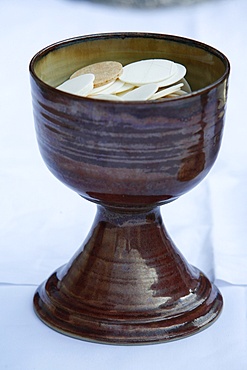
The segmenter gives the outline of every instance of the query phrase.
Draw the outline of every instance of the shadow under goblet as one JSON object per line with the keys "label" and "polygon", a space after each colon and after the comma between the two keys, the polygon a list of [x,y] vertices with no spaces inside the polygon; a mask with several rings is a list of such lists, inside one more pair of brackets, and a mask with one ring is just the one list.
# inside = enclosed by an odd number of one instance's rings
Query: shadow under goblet
{"label": "shadow under goblet", "polygon": [[[222,297],[215,285],[198,269],[188,264],[167,234],[160,215],[160,206],[174,200],[194,187],[207,175],[217,156],[222,137],[229,70],[229,63],[226,57],[214,48],[198,42],[180,37],[156,34],[132,33],[115,33],[85,36],[59,42],[44,49],[35,55],[30,64],[31,82],[36,133],[41,154],[50,171],[61,181],[86,199],[97,203],[97,212],[94,223],[86,240],[75,256],[66,265],[59,268],[37,289],[34,299],[34,306],[37,314],[47,325],[60,332],[78,338],[105,343],[126,344],[138,344],[162,342],[188,336],[206,327],[216,319],[222,309]],[[177,98],[155,101],[125,102],[97,100],[76,96],[54,89],[76,70],[85,65],[105,60],[115,60],[124,64],[148,58],[166,58],[185,65],[187,69],[187,78],[193,90],[191,94]]]}

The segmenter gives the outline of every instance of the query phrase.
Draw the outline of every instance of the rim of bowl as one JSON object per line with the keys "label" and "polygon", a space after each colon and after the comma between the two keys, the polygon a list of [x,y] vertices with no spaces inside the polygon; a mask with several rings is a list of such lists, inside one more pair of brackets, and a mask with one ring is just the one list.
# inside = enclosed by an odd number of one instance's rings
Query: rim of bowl
{"label": "rim of bowl", "polygon": [[[167,102],[171,103],[172,101],[183,100],[206,93],[213,88],[215,88],[223,82],[230,75],[230,63],[226,55],[214,47],[212,46],[197,40],[181,36],[167,34],[146,32],[108,32],[102,33],[90,34],[68,38],[51,44],[43,48],[33,56],[29,64],[29,71],[34,80],[47,89],[60,94],[65,94],[65,96],[73,97],[74,100],[82,100],[96,104],[111,104],[115,105],[118,104],[129,105],[164,104]],[[34,70],[34,66],[36,61],[53,51],[64,47],[71,44],[82,42],[83,40],[88,41],[111,38],[132,38],[130,37],[141,38],[149,38],[164,39],[176,42],[193,45],[199,48],[212,53],[220,59],[225,66],[225,71],[220,78],[213,83],[201,89],[192,92],[187,95],[160,100],[130,101],[95,99],[84,97],[59,90],[46,83],[38,77]]]}

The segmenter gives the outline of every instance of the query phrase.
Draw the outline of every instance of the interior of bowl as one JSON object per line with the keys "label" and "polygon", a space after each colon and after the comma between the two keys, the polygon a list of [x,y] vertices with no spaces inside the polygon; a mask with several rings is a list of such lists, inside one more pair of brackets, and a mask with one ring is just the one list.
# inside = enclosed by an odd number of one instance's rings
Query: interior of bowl
{"label": "interior of bowl", "polygon": [[44,82],[51,86],[55,87],[67,80],[72,73],[84,66],[101,61],[105,61],[109,60],[118,61],[125,65],[134,61],[145,59],[164,58],[184,65],[187,69],[186,78],[190,85],[193,91],[198,91],[216,83],[223,79],[229,68],[228,61],[219,51],[205,44],[192,40],[180,37],[166,35],[142,33],[116,33],[114,34],[104,34],[85,36],[63,41],[53,45],[43,50],[34,57],[30,66],[31,72]]}

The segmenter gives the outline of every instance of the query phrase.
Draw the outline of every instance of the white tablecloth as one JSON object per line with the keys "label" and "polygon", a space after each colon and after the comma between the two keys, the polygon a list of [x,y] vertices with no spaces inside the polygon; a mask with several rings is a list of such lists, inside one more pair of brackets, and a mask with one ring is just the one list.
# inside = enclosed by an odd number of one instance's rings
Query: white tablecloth
{"label": "white tablecloth", "polygon": [[[74,0],[0,0],[1,55],[0,60],[0,110],[1,114],[0,153],[0,188],[1,192],[0,211],[0,369],[22,370],[59,369],[136,369],[193,369],[242,370],[247,368],[247,250],[246,246],[247,230],[247,144],[246,100],[244,93],[246,79],[247,42],[247,0],[206,0],[192,5],[164,7],[157,9],[135,9],[109,6],[95,2]],[[223,313],[217,322],[206,330],[192,337],[175,342],[151,346],[116,347],[89,343],[72,339],[52,331],[38,320],[32,310],[32,298],[35,288],[58,267],[68,261],[81,244],[89,230],[95,213],[95,206],[79,197],[54,178],[45,167],[38,150],[33,123],[28,66],[31,57],[42,48],[56,41],[80,35],[114,31],[140,31],[172,34],[193,38],[218,48],[229,58],[232,67],[225,129],[221,150],[215,166],[201,184],[178,200],[162,208],[164,221],[171,236],[181,251],[190,262],[203,270],[220,288],[225,300]]]}

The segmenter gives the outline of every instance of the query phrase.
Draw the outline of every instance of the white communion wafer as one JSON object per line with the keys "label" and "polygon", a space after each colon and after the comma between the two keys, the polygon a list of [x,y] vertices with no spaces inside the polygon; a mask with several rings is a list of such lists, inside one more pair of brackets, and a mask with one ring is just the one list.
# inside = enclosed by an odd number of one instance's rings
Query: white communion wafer
{"label": "white communion wafer", "polygon": [[115,80],[112,81],[104,85],[97,87],[93,88],[92,93],[91,91],[90,95],[95,95],[101,93],[101,91],[109,87],[113,84],[114,84]]}
{"label": "white communion wafer", "polygon": [[84,86],[78,93],[79,96],[81,96],[85,97],[89,95],[93,89],[93,80],[92,83],[89,84]]}
{"label": "white communion wafer", "polygon": [[70,80],[67,80],[56,88],[59,89],[59,90],[73,94],[78,94],[82,95],[87,94],[93,89],[93,84],[95,77],[93,74],[84,74],[86,75],[82,75]]}
{"label": "white communion wafer", "polygon": [[131,85],[133,84],[124,83],[123,86],[118,89],[115,93],[116,94],[121,94],[131,90],[135,88],[137,86]]}
{"label": "white communion wafer", "polygon": [[112,94],[97,94],[93,95],[88,95],[88,99],[89,98],[104,100],[110,100],[121,101],[122,99],[116,95]]}
{"label": "white communion wafer", "polygon": [[179,82],[183,83],[184,85],[182,90],[188,93],[191,93],[192,91],[190,86],[188,82],[185,78],[182,78]]}
{"label": "white communion wafer", "polygon": [[179,90],[178,90],[175,92],[169,95],[172,96],[177,96],[175,97],[180,96],[188,95],[188,92],[185,91],[181,89]]}
{"label": "white communion wafer", "polygon": [[186,69],[183,65],[179,64],[176,63],[177,68],[177,72],[172,76],[167,79],[161,80],[163,81],[158,82],[159,86],[159,87],[163,87],[173,85],[175,83],[176,83],[182,79],[186,74]]}
{"label": "white communion wafer", "polygon": [[177,65],[173,62],[168,60],[162,59],[148,59],[139,61],[126,65],[123,69],[122,73],[119,77],[119,79],[127,83],[133,84],[139,86],[146,84],[155,83],[162,81],[169,78],[174,75],[177,71]]}
{"label": "white communion wafer", "polygon": [[161,90],[158,92],[152,95],[149,99],[150,100],[154,100],[162,98],[175,92],[179,90],[180,90],[183,85],[182,83],[175,85]]}
{"label": "white communion wafer", "polygon": [[125,101],[134,101],[147,100],[152,96],[153,96],[158,89],[158,85],[154,83],[153,84],[149,84],[143,85],[121,96],[121,99]]}
{"label": "white communion wafer", "polygon": [[124,82],[119,80],[118,78],[114,83],[102,90],[101,91],[100,93],[103,94],[115,94],[124,84]]}

